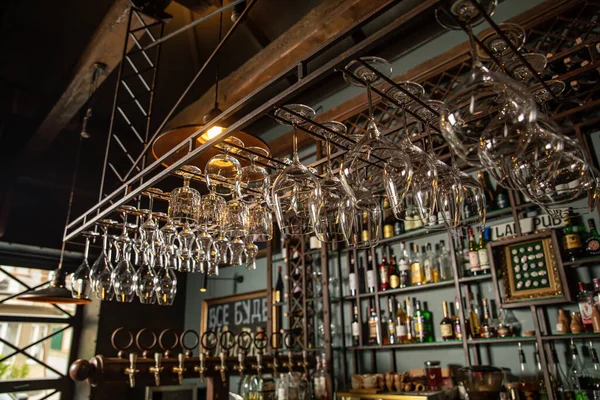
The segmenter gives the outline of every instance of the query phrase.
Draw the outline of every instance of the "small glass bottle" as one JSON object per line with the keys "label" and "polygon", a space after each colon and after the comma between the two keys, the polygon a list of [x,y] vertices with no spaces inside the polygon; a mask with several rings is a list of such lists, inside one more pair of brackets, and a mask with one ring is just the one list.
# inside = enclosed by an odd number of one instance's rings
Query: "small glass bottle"
{"label": "small glass bottle", "polygon": [[405,242],[401,242],[400,247],[400,258],[398,264],[400,282],[399,284],[399,288],[405,288],[411,285],[409,268],[410,270],[410,262],[408,253],[405,247]]}
{"label": "small glass bottle", "polygon": [[588,388],[589,378],[590,380],[590,374],[580,358],[576,347],[572,339],[571,340],[570,348],[572,355],[572,362],[567,377],[574,390],[576,397],[585,396],[585,392]]}
{"label": "small glass bottle", "polygon": [[453,326],[453,321],[449,314],[448,309],[448,305],[446,301],[442,301],[443,311],[443,318],[440,323],[440,329],[442,340],[446,341],[454,339]]}

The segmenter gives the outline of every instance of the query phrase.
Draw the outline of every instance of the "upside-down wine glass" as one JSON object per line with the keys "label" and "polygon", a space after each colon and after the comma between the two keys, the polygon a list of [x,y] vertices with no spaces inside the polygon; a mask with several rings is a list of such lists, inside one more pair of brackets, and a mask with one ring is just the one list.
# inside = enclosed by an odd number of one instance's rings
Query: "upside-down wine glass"
{"label": "upside-down wine glass", "polygon": [[93,265],[90,277],[92,284],[92,290],[95,292],[98,299],[106,301],[112,300],[114,296],[114,291],[111,277],[113,269],[110,259],[110,252],[108,240],[108,229],[111,227],[115,227],[119,224],[114,220],[104,219],[98,223],[103,231],[103,244],[102,251],[100,255]]}
{"label": "upside-down wine glass", "polygon": [[[535,101],[522,84],[502,74],[489,71],[480,61],[475,48],[472,27],[484,19],[475,5],[468,0],[454,0],[448,12],[443,8],[436,9],[436,18],[441,25],[449,29],[459,29],[464,25],[469,37],[472,61],[472,68],[464,81],[453,90],[444,100],[446,107],[442,112],[440,125],[442,134],[456,154],[465,161],[475,166],[492,167],[510,157],[517,159],[521,156],[530,138],[529,131],[536,118],[537,112]],[[489,15],[495,8],[496,0],[485,0],[480,2]]]}
{"label": "upside-down wine glass", "polygon": [[115,299],[119,302],[131,302],[135,295],[135,288],[134,279],[135,271],[132,264],[129,259],[130,255],[128,251],[132,245],[132,241],[127,234],[127,229],[132,227],[127,224],[127,217],[128,213],[136,211],[134,207],[125,205],[120,207],[123,220],[122,232],[115,244],[120,247],[116,251],[120,251],[120,259],[117,265],[111,275],[115,295]]}
{"label": "upside-down wine glass", "polygon": [[[291,163],[284,168],[274,181],[271,193],[275,215],[281,232],[291,235],[304,235],[314,232],[310,217],[310,210],[313,203],[320,193],[320,184],[316,176],[305,166],[299,161],[297,137],[297,127],[306,124],[306,119],[310,120],[314,118],[316,112],[311,108],[302,104],[290,104],[276,110],[275,115],[279,123],[293,127],[293,154]],[[313,205],[318,208],[318,203]]]}
{"label": "upside-down wine glass", "polygon": [[335,121],[328,121],[320,124],[321,126],[315,125],[310,129],[326,138],[326,151],[327,159],[325,175],[321,180],[321,192],[319,198],[314,198],[311,204],[311,219],[315,230],[315,234],[320,241],[325,243],[336,242],[341,242],[345,240],[345,236],[344,231],[347,226],[351,225],[354,220],[355,212],[355,201],[353,197],[348,194],[338,177],[333,174],[331,159],[331,140],[339,136],[344,136],[347,132],[347,128],[343,123]]}
{"label": "upside-down wine glass", "polygon": [[[384,137],[377,128],[373,114],[371,86],[380,83],[381,79],[378,73],[389,77],[392,71],[390,63],[380,57],[364,57],[348,64],[344,70],[344,78],[350,85],[367,88],[369,111],[369,119],[366,133],[345,155],[340,166],[340,178],[345,190],[355,201],[356,211],[354,219],[345,229],[346,240],[350,248],[368,248],[377,245],[380,239],[381,211],[381,197],[385,191],[392,202],[402,202],[406,193],[410,188],[413,172],[411,162],[399,147]],[[363,64],[370,65],[370,69]]]}
{"label": "upside-down wine glass", "polygon": [[141,304],[154,304],[156,301],[154,279],[156,275],[153,264],[156,258],[151,255],[151,251],[149,246],[141,251],[140,258],[140,264],[138,267],[134,276],[134,284],[136,293]]}
{"label": "upside-down wine glass", "polygon": [[174,301],[177,289],[177,279],[173,269],[167,267],[166,260],[167,255],[164,252],[158,256],[158,261],[159,267],[154,278],[154,284],[157,303],[164,306],[172,305]]}
{"label": "upside-down wine glass", "polygon": [[89,231],[91,232],[84,232],[85,241],[84,258],[81,264],[73,274],[71,277],[71,287],[72,297],[78,299],[89,299],[90,293],[92,289],[92,282],[90,277],[91,273],[91,269],[88,262],[88,256],[89,252],[90,240],[99,236],[98,232]]}

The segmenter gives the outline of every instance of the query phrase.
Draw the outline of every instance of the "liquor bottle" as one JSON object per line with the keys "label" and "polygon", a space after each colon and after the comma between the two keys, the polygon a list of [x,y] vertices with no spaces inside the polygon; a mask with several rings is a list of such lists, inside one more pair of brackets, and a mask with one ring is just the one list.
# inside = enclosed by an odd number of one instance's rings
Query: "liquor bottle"
{"label": "liquor bottle", "polygon": [[472,228],[468,228],[469,244],[468,248],[469,250],[468,255],[469,257],[470,271],[469,275],[476,276],[480,274],[480,263],[479,259],[477,242],[475,241],[473,232]]}
{"label": "liquor bottle", "polygon": [[400,257],[398,265],[400,282],[399,283],[399,288],[405,288],[409,286],[411,281],[410,276],[409,267],[410,267],[408,251],[405,247],[405,242],[401,242],[400,247]]}
{"label": "liquor bottle", "polygon": [[360,344],[360,327],[358,311],[358,306],[354,304],[354,309],[353,311],[354,313],[351,327],[353,339],[353,346],[359,346]]}
{"label": "liquor bottle", "polygon": [[284,285],[282,275],[282,267],[278,265],[278,275],[275,288],[274,295],[274,302],[279,305],[283,303],[283,300],[285,296],[284,293]]}
{"label": "liquor bottle", "polygon": [[518,343],[519,355],[520,368],[519,381],[519,389],[523,399],[538,399],[537,393],[538,391],[537,382],[532,379],[532,374],[528,372],[525,356],[521,342]]}
{"label": "liquor bottle", "polygon": [[399,287],[400,285],[400,274],[399,274],[397,262],[396,257],[393,253],[394,252],[390,249],[391,256],[389,264],[389,277],[390,287],[391,289],[395,289]]}
{"label": "liquor bottle", "polygon": [[427,247],[423,246],[421,247],[421,251],[423,258],[423,269],[425,277],[425,283],[434,283],[433,270],[433,262],[434,260],[432,256],[431,246],[428,242]]}
{"label": "liquor bottle", "polygon": [[593,305],[600,310],[600,278],[594,278],[593,281],[594,286],[593,301]]}
{"label": "liquor bottle", "polygon": [[600,361],[597,353],[593,345],[593,341],[590,339],[589,344],[590,355],[593,363],[594,368],[591,374],[590,384],[590,388],[592,391],[592,396],[594,400],[600,399]]}
{"label": "liquor bottle", "polygon": [[563,258],[567,260],[574,261],[582,256],[583,251],[583,247],[581,241],[579,233],[575,232],[573,228],[572,223],[570,216],[566,216],[564,219],[565,228],[564,226],[563,249],[564,253]]}
{"label": "liquor bottle", "polygon": [[449,252],[445,245],[445,241],[441,240],[439,244],[439,251],[437,252],[438,256],[438,262],[440,273],[440,281],[445,281],[453,279],[453,271]]}
{"label": "liquor bottle", "polygon": [[396,219],[394,223],[394,235],[396,236],[400,235],[405,232],[405,228],[404,221]]}
{"label": "liquor bottle", "polygon": [[413,319],[412,317],[413,313],[413,309],[411,299],[408,295],[406,301],[406,315],[405,324],[407,331],[407,342],[412,343],[416,342],[416,338],[413,323]]}
{"label": "liquor bottle", "polygon": [[583,282],[579,282],[578,285],[579,289],[579,293],[577,295],[577,299],[582,319],[584,331],[589,332],[593,332],[592,314],[593,308],[592,297],[592,293],[586,290],[585,284]]}
{"label": "liquor bottle", "polygon": [[588,256],[595,256],[600,255],[600,236],[597,231],[594,219],[588,219],[589,235],[586,240],[586,252]]}
{"label": "liquor bottle", "polygon": [[575,398],[572,385],[560,365],[556,351],[553,343],[551,343],[551,353],[554,379],[556,384],[555,394],[555,398],[559,400],[575,400]]}
{"label": "liquor bottle", "polygon": [[487,228],[481,233],[478,249],[478,255],[480,266],[480,274],[489,274],[491,269],[489,257],[488,255],[487,244],[490,240],[491,228]]}
{"label": "liquor bottle", "polygon": [[468,252],[468,248],[463,245],[463,241],[459,239],[456,241],[457,245],[456,250],[456,257],[458,269],[459,276],[466,277],[470,275],[470,266]]}
{"label": "liquor bottle", "polygon": [[507,208],[509,206],[508,193],[507,189],[500,185],[497,185],[496,190],[496,197],[497,199],[495,205],[496,209],[500,210],[501,209]]}
{"label": "liquor bottle", "polygon": [[417,215],[417,211],[413,204],[412,199],[409,194],[405,198],[405,224],[404,222],[405,231],[407,232],[411,231],[415,229],[415,218],[418,219]]}
{"label": "liquor bottle", "polygon": [[486,210],[491,211],[496,203],[496,197],[494,192],[493,187],[490,181],[487,171],[483,170],[479,170],[477,174],[479,182],[484,190],[486,202]]}
{"label": "liquor bottle", "polygon": [[394,225],[395,219],[391,208],[387,196],[385,196],[383,202],[384,219],[383,224],[383,238],[390,238],[394,236]]}
{"label": "liquor bottle", "polygon": [[[389,266],[385,254],[383,254],[382,257],[381,264],[380,262],[379,267],[380,291],[385,291],[390,288],[389,287]],[[385,247],[383,252],[385,253]]]}
{"label": "liquor bottle", "polygon": [[[277,382],[276,387],[277,399],[289,400],[288,392],[289,388],[288,375],[285,373],[281,373]],[[250,395],[250,398],[258,398],[258,391],[256,387],[251,391],[255,392]],[[315,394],[320,393],[318,390],[319,389],[316,383],[316,377],[315,380]],[[319,359],[317,356],[317,368],[319,368]],[[254,385],[251,384],[251,386],[258,386],[258,384]],[[256,378],[259,376],[255,376]]]}
{"label": "liquor bottle", "polygon": [[454,339],[453,326],[453,319],[449,315],[448,309],[448,305],[446,301],[442,301],[443,311],[443,318],[440,323],[440,331],[442,340],[446,341]]}
{"label": "liquor bottle", "polygon": [[362,242],[367,242],[370,240],[369,236],[369,216],[368,211],[364,210],[362,217],[362,227],[361,236]]}
{"label": "liquor bottle", "polygon": [[327,386],[327,382],[326,359],[324,354],[322,354],[321,357],[317,357],[318,359],[318,363],[317,368],[313,376],[314,387],[315,397],[316,400],[325,400],[329,398],[329,392]]}
{"label": "liquor bottle", "polygon": [[373,270],[372,263],[371,253],[369,249],[367,252],[368,256],[367,263],[367,281],[368,291],[373,294],[376,290],[377,279],[375,271]]}
{"label": "liquor bottle", "polygon": [[350,256],[350,268],[348,277],[350,294],[352,296],[356,296],[357,294],[358,287],[357,282],[357,276],[355,270],[355,263],[354,254],[350,252],[349,258]]}
{"label": "liquor bottle", "polygon": [[421,256],[419,253],[418,245],[411,243],[411,247],[413,248],[413,254],[411,255],[410,264],[411,286],[426,284],[425,275],[423,269],[423,265]]}
{"label": "liquor bottle", "polygon": [[413,317],[416,342],[421,343],[429,342],[428,338],[430,334],[427,330],[427,323],[425,313],[421,308],[421,302],[417,299]]}
{"label": "liquor bottle", "polygon": [[396,342],[404,344],[408,343],[408,336],[406,322],[406,315],[404,312],[401,302],[397,302],[396,321]]}
{"label": "liquor bottle", "polygon": [[[540,355],[538,343],[535,343],[534,357],[536,364],[536,378],[535,378],[539,395],[539,400],[548,400],[548,395],[545,382],[543,370],[542,369]],[[551,379],[551,383],[553,379],[551,376],[550,381]]]}
{"label": "liquor bottle", "polygon": [[567,377],[569,381],[573,388],[575,394],[575,398],[578,399],[586,395],[586,390],[588,390],[590,377],[590,374],[580,358],[576,347],[572,338],[571,340],[570,347],[572,355],[572,362],[568,372]]}
{"label": "liquor bottle", "polygon": [[364,261],[363,257],[359,255],[358,257],[359,265],[358,263],[357,276],[357,281],[358,285],[357,289],[358,293],[363,293],[367,291],[366,284],[365,286],[366,280],[364,278],[365,276]]}
{"label": "liquor bottle", "polygon": [[482,337],[487,338],[491,338],[496,337],[495,322],[490,318],[490,314],[488,306],[488,302],[486,298],[483,298],[482,301],[483,302],[484,316],[481,326],[481,331]]}
{"label": "liquor bottle", "polygon": [[380,332],[380,328],[379,319],[376,312],[375,308],[371,306],[370,310],[370,314],[368,322],[369,330],[369,342],[368,340],[369,345],[378,345],[381,343],[380,338],[381,337]]}
{"label": "liquor bottle", "polygon": [[463,335],[461,326],[460,317],[461,301],[460,297],[456,297],[455,300],[455,309],[456,315],[454,315],[453,320],[453,332],[454,338],[458,340],[462,340]]}
{"label": "liquor bottle", "polygon": [[396,344],[396,321],[394,309],[394,302],[391,296],[388,299],[388,314],[389,312],[388,321],[388,341],[390,345]]}
{"label": "liquor bottle", "polygon": [[470,331],[472,338],[481,338],[481,328],[479,316],[477,312],[476,313],[476,308],[472,293],[468,291],[468,296],[470,307],[468,314],[469,325]]}

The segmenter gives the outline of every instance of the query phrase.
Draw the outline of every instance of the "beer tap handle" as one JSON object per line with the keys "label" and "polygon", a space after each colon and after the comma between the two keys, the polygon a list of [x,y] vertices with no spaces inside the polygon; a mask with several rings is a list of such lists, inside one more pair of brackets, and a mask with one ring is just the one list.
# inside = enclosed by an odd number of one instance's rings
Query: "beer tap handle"
{"label": "beer tap handle", "polygon": [[136,369],[137,357],[137,353],[129,353],[129,360],[130,364],[128,368],[125,369],[125,374],[129,376],[129,383],[131,388],[135,388],[135,375],[139,373],[139,369]]}

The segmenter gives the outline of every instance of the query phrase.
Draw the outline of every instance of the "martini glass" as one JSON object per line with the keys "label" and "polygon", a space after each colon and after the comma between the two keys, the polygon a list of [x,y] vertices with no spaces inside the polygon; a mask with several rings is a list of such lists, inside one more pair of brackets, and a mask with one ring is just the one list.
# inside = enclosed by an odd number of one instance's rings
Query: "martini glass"
{"label": "martini glass", "polygon": [[307,119],[314,119],[315,111],[311,108],[302,104],[291,104],[279,109],[274,114],[281,124],[293,126],[293,154],[291,163],[282,170],[273,183],[271,194],[276,218],[280,229],[283,233],[293,235],[305,235],[311,233],[314,229],[310,219],[310,212],[311,206],[319,207],[314,202],[320,192],[320,184],[316,176],[305,166],[299,161],[297,137],[297,127],[305,124]]}

